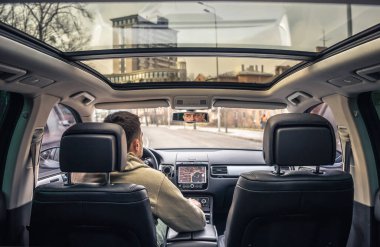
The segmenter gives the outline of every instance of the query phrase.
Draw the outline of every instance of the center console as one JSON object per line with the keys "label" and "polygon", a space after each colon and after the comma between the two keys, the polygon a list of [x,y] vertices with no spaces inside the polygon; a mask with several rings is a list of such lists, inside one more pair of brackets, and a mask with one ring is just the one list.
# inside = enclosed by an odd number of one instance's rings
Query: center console
{"label": "center console", "polygon": [[162,171],[172,180],[181,191],[185,197],[195,199],[201,204],[201,208],[205,214],[206,222],[207,222],[206,227],[202,231],[182,233],[178,233],[171,229],[170,228],[167,234],[167,246],[217,246],[218,236],[214,225],[213,224],[213,196],[208,192],[209,182],[209,166],[208,157],[198,153],[188,154],[181,158],[180,153],[176,158],[175,166],[168,168],[165,166]]}
{"label": "center console", "polygon": [[192,161],[177,161],[175,168],[175,178],[177,186],[182,192],[186,197],[194,199],[198,201],[201,205],[206,217],[206,221],[208,224],[212,224],[212,196],[210,196],[205,193],[208,187],[209,175],[209,166],[208,162]]}

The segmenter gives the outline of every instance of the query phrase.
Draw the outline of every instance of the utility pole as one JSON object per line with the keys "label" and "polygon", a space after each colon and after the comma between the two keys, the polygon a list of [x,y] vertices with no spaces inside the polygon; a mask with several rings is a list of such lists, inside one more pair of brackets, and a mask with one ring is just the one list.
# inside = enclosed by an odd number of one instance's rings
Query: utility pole
{"label": "utility pole", "polygon": [[158,126],[158,120],[157,115],[156,108],[154,108],[154,117],[157,128]]}
{"label": "utility pole", "polygon": [[146,126],[148,126],[147,113],[145,107],[144,109],[144,115]]}
{"label": "utility pole", "polygon": [[348,37],[351,37],[353,34],[352,16],[352,13],[351,4],[347,4],[347,31]]}
{"label": "utility pole", "polygon": [[[214,19],[215,37],[215,47],[218,48],[218,37],[217,20],[216,9],[212,6],[204,3],[200,1],[198,4],[205,6],[212,9],[213,11],[212,13],[209,9],[205,9],[203,10],[207,13],[213,14],[214,15]],[[216,55],[216,81],[218,81],[219,74],[219,70],[218,55]]]}
{"label": "utility pole", "polygon": [[227,122],[228,124],[227,110],[228,109],[224,108],[224,119],[225,129],[225,133],[229,132],[228,131],[228,126]]}
{"label": "utility pole", "polygon": [[322,39],[323,43],[323,47],[326,47],[326,40],[327,42],[325,34],[325,30],[323,28],[323,38]]}
{"label": "utility pole", "polygon": [[217,120],[218,132],[220,132],[221,122],[221,116],[220,107],[218,107],[217,110]]}
{"label": "utility pole", "polygon": [[168,107],[167,112],[167,119],[168,123],[167,124],[169,128],[171,124],[171,117],[170,110]]}

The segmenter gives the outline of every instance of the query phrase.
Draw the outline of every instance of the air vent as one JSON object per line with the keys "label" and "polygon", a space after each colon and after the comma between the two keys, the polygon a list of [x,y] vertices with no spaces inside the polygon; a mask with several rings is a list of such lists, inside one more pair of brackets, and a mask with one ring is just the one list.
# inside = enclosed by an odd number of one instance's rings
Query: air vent
{"label": "air vent", "polygon": [[364,78],[369,81],[374,82],[375,82],[380,80],[380,65],[377,65],[372,67],[359,70],[356,73],[360,76]]}
{"label": "air vent", "polygon": [[3,81],[9,82],[14,80],[26,74],[26,71],[18,69],[8,66],[1,64],[0,65],[0,80],[5,80]]}
{"label": "air vent", "polygon": [[211,175],[228,175],[228,170],[226,166],[212,166],[211,169]]}
{"label": "air vent", "polygon": [[171,164],[161,164],[159,168],[161,171],[161,172],[165,174],[165,176],[169,177],[170,178],[174,177],[174,166]]}

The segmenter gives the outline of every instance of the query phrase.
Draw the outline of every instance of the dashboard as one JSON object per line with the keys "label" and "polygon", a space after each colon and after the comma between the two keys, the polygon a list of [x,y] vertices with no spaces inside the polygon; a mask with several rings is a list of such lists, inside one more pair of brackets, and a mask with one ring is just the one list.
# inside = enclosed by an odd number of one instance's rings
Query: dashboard
{"label": "dashboard", "polygon": [[[153,150],[159,163],[159,169],[166,175],[182,190],[187,190],[198,189],[203,190],[209,188],[202,186],[195,186],[201,184],[217,183],[214,178],[238,178],[241,173],[256,170],[270,170],[274,169],[265,164],[261,150],[251,150],[201,149],[162,149],[158,150]],[[182,186],[185,185],[190,185],[193,184],[194,186]]]}
{"label": "dashboard", "polygon": [[159,149],[157,150],[152,150],[159,164],[159,168],[181,191],[185,197],[190,197],[199,201],[206,216],[206,220],[210,223],[214,223],[213,219],[218,216],[224,222],[232,201],[233,193],[238,179],[241,173],[257,170],[273,170],[273,168],[266,165],[264,161],[262,151],[258,150],[224,149]]}

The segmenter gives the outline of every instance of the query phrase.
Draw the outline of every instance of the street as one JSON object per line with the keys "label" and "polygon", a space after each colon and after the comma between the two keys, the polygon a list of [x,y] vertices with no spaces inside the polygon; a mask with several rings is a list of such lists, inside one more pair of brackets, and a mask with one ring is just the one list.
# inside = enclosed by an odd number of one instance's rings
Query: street
{"label": "street", "polygon": [[248,138],[234,136],[230,136],[223,132],[213,132],[205,128],[199,128],[195,130],[187,126],[186,130],[183,126],[171,126],[170,128],[165,126],[142,126],[144,147],[153,148],[223,148],[258,149],[262,149],[262,142],[258,140],[246,139]]}

